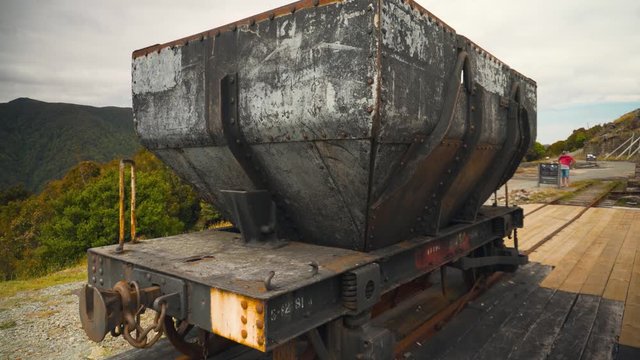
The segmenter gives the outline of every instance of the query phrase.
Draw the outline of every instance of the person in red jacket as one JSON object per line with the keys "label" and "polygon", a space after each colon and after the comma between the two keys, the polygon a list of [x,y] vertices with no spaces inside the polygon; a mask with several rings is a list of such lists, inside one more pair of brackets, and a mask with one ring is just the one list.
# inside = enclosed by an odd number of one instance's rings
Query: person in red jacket
{"label": "person in red jacket", "polygon": [[569,185],[569,171],[571,166],[576,162],[574,158],[570,155],[569,155],[567,151],[563,151],[561,156],[559,157],[558,162],[561,168],[561,186],[568,187]]}

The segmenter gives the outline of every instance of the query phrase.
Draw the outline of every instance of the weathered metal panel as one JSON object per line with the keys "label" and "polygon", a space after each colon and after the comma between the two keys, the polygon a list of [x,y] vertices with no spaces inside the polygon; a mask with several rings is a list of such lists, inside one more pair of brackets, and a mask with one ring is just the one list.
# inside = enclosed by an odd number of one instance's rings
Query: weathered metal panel
{"label": "weathered metal panel", "polygon": [[364,250],[376,249],[420,234],[433,234],[456,218],[472,220],[486,197],[512,175],[519,160],[535,137],[536,84],[515,71],[410,0],[349,0],[341,1],[304,1],[184,39],[134,52],[133,99],[138,133],[146,147],[150,148],[226,214],[230,207],[219,194],[219,190],[269,189],[278,207],[278,223],[289,229],[280,235],[325,245]]}
{"label": "weathered metal panel", "polygon": [[[339,245],[345,248],[362,249],[361,241],[363,229],[361,216],[358,222],[358,213],[363,213],[366,205],[366,196],[353,199],[353,194],[345,192],[340,186],[349,185],[344,176],[351,175],[355,177],[350,180],[355,184],[369,181],[363,172],[354,171],[349,174],[341,174],[338,167],[340,163],[356,168],[358,159],[337,157],[325,161],[318,148],[325,153],[329,147],[325,145],[316,145],[311,142],[293,142],[289,143],[259,144],[253,146],[257,162],[269,165],[264,167],[268,178],[273,179],[271,191],[279,199],[277,203],[286,208],[288,218],[282,219],[281,222],[292,222],[300,235],[301,240],[321,245],[334,246]],[[358,154],[368,160],[366,153],[357,148]],[[349,186],[348,190],[358,189],[358,186]],[[347,151],[336,156],[350,155]]]}

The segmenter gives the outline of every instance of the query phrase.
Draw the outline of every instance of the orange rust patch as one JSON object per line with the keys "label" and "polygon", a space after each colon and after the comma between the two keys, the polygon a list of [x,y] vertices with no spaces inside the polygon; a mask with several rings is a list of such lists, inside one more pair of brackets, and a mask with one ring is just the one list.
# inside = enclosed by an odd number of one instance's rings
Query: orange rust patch
{"label": "orange rust patch", "polygon": [[212,331],[221,336],[261,351],[266,351],[264,328],[265,321],[264,306],[263,301],[218,289],[212,287],[211,292],[211,315]]}

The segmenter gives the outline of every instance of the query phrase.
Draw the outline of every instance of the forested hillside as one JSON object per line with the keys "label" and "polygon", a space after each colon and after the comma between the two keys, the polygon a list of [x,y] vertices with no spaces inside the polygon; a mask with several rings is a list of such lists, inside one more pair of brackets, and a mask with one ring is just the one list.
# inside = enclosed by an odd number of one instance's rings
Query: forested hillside
{"label": "forested hillside", "polygon": [[[77,262],[90,247],[117,243],[118,215],[118,160],[104,164],[88,161],[81,162],[71,169],[62,179],[49,182],[39,194],[31,195],[19,186],[0,192],[0,272],[0,280],[28,277],[45,273]],[[148,151],[139,151],[134,158],[137,170],[137,225],[139,237],[148,238],[171,235],[204,228],[219,219],[219,215],[211,207],[200,202],[193,190]]]}
{"label": "forested hillside", "polygon": [[4,190],[17,184],[23,184],[27,190],[34,192],[40,191],[50,179],[60,179],[72,167],[81,161],[89,160],[103,162],[119,157],[128,157],[134,154],[140,147],[135,136],[133,128],[132,113],[130,108],[107,107],[100,108],[79,105],[58,103],[48,103],[25,98],[20,98],[0,105],[0,190]]}

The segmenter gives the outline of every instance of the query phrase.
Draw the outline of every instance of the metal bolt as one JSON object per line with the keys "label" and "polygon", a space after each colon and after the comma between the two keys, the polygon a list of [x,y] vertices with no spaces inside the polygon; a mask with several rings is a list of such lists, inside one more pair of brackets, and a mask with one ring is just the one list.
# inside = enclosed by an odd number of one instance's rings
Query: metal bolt
{"label": "metal bolt", "polygon": [[90,271],[95,272],[96,271],[96,267],[94,266],[93,265],[91,269],[93,269]]}
{"label": "metal bolt", "polygon": [[256,327],[259,329],[263,329],[264,325],[264,321],[260,319],[256,321]]}
{"label": "metal bolt", "polygon": [[97,280],[95,276],[91,278],[92,282],[95,283],[96,283]]}
{"label": "metal bolt", "polygon": [[243,329],[241,332],[242,339],[243,338],[247,338],[248,335],[246,330]]}
{"label": "metal bolt", "polygon": [[103,273],[103,268],[100,268],[99,270],[99,274],[102,275]]}
{"label": "metal bolt", "polygon": [[243,315],[241,315],[241,322],[244,324],[248,323],[247,322],[247,318]]}
{"label": "metal bolt", "polygon": [[256,311],[258,314],[262,314],[264,310],[264,306],[262,304],[258,304],[256,307]]}
{"label": "metal bolt", "polygon": [[99,281],[100,285],[103,285],[104,283],[103,279],[101,278]]}
{"label": "metal bolt", "polygon": [[262,346],[264,343],[264,338],[260,337],[257,341],[260,346]]}
{"label": "metal bolt", "polygon": [[246,300],[242,300],[241,303],[241,305],[242,309],[246,310],[248,308],[248,304]]}

